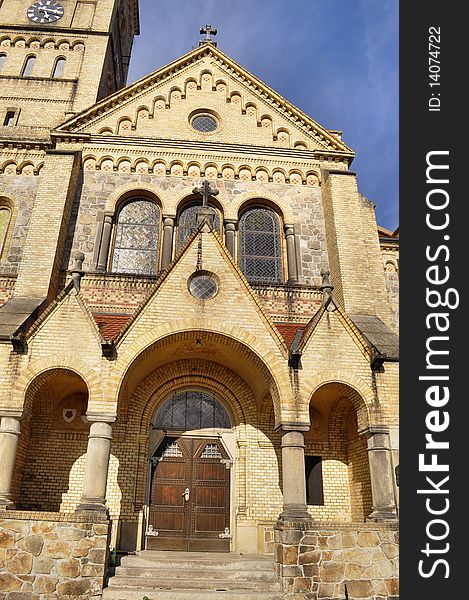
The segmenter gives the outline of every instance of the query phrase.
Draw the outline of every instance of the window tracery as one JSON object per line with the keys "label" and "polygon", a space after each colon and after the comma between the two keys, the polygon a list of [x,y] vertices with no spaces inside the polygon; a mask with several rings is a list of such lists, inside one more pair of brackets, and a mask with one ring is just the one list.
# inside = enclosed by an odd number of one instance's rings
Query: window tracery
{"label": "window tracery", "polygon": [[[179,252],[190,236],[195,230],[197,226],[197,212],[201,205],[199,204],[188,204],[180,211],[178,219],[178,226],[176,247]],[[216,208],[211,207],[214,213],[214,228],[220,236],[221,233],[221,222],[220,213]]]}
{"label": "window tracery", "polygon": [[248,281],[254,283],[267,283],[278,284],[282,282],[282,264],[280,230],[279,219],[272,209],[264,207],[255,207],[247,210],[241,217],[239,221],[239,261],[240,267]]}
{"label": "window tracery", "polygon": [[120,210],[117,221],[112,262],[112,271],[118,273],[128,273],[146,275],[154,275],[157,271],[158,248],[160,215],[160,209],[155,203],[144,198],[131,200]]}
{"label": "window tracery", "polygon": [[154,426],[159,429],[165,429],[188,430],[219,427],[220,428],[230,428],[231,424],[229,416],[226,410],[220,402],[213,396],[207,392],[195,390],[186,390],[181,392],[176,393],[167,400],[158,411],[154,420]]}

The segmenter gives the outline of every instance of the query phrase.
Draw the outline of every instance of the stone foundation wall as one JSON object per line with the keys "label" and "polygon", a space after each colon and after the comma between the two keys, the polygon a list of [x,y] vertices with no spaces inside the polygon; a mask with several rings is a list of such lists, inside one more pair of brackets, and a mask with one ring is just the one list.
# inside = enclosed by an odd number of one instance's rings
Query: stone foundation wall
{"label": "stone foundation wall", "polygon": [[84,600],[101,597],[108,555],[110,523],[99,515],[78,515],[16,511],[0,511],[0,600],[50,600],[57,597],[63,600]]}
{"label": "stone foundation wall", "polygon": [[335,523],[317,523],[307,524],[299,522],[277,524],[275,529],[276,567],[286,597],[290,600],[398,600],[399,594],[398,569],[398,531],[396,525],[371,523],[339,525]]}

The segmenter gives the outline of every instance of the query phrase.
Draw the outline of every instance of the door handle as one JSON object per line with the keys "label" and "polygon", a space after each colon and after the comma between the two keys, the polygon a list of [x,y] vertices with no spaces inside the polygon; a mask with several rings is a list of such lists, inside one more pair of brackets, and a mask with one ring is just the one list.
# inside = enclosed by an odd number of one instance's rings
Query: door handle
{"label": "door handle", "polygon": [[184,496],[185,501],[189,501],[190,493],[190,489],[187,487],[183,493],[182,496]]}

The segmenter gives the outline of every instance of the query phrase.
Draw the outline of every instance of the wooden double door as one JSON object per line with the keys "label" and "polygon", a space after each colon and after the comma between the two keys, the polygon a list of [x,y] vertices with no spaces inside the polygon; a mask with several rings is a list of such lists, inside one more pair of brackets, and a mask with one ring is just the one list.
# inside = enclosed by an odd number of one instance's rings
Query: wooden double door
{"label": "wooden double door", "polygon": [[166,437],[151,461],[150,492],[147,528],[155,533],[146,536],[146,545],[147,549],[198,551],[212,551],[229,552],[230,542],[229,532],[230,516],[230,482],[231,462],[219,439],[211,438],[195,438],[185,437]]}

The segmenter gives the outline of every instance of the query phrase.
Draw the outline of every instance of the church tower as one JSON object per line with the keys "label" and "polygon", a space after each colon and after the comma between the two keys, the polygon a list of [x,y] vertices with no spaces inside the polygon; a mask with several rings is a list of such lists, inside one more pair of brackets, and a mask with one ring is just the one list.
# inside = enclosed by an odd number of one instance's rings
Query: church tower
{"label": "church tower", "polygon": [[[48,135],[48,131],[68,117],[125,86],[133,38],[139,32],[138,11],[138,0],[3,0],[0,4],[0,126],[3,134],[24,137],[44,137]],[[8,131],[2,128],[15,128]]]}

